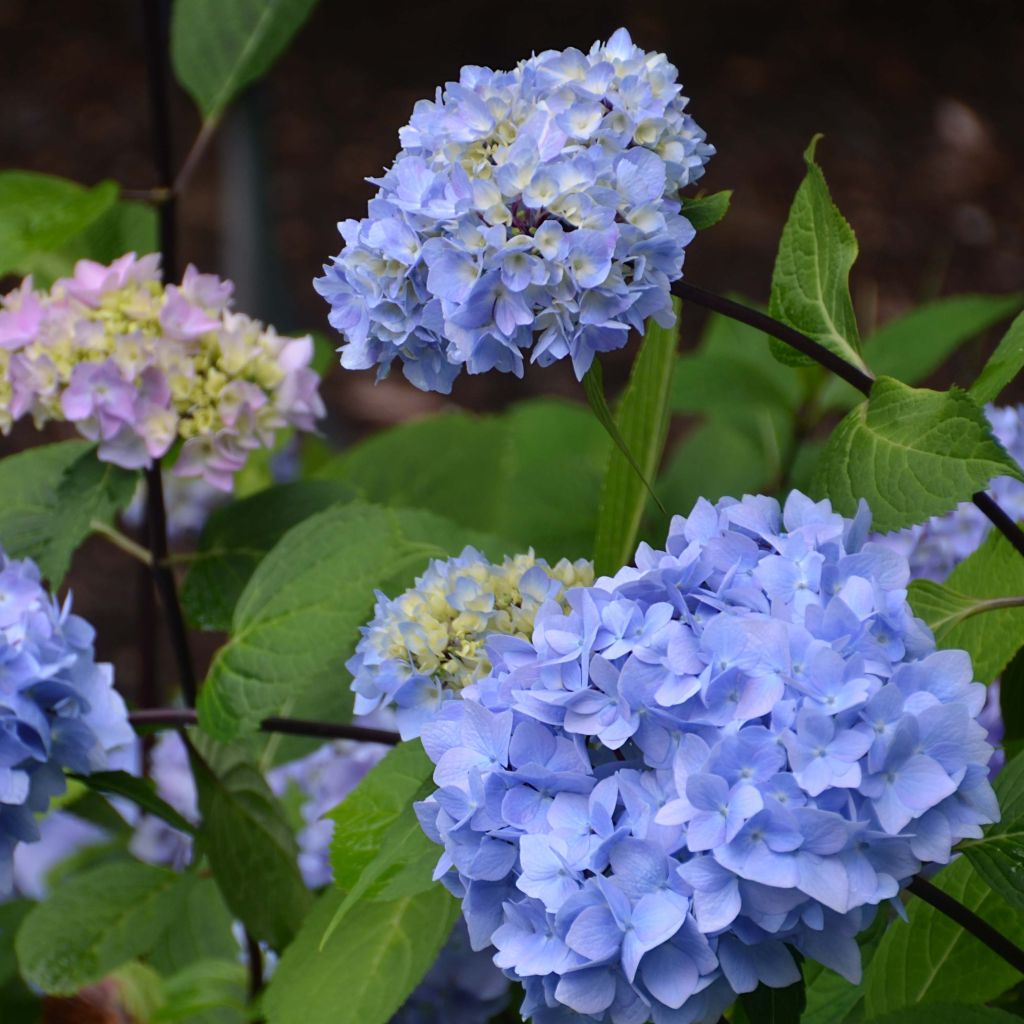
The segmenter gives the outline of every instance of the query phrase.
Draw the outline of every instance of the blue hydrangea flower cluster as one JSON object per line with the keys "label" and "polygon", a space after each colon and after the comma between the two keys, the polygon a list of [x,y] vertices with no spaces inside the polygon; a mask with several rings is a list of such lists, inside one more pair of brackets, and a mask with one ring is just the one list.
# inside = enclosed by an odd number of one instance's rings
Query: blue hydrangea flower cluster
{"label": "blue hydrangea flower cluster", "polygon": [[11,560],[0,549],[0,895],[13,889],[13,853],[18,843],[38,841],[41,833],[35,816],[47,808],[52,797],[64,792],[64,770],[85,774],[111,767],[111,755],[135,741],[124,702],[114,689],[112,665],[95,663],[93,627],[70,612],[70,598],[61,605],[42,586],[38,569],[31,560]]}
{"label": "blue hydrangea flower cluster", "polygon": [[[989,533],[992,523],[972,502],[963,502],[948,514],[931,518],[923,524],[875,538],[905,555],[909,561],[912,577],[944,582],[955,567],[978,548]],[[1021,418],[1024,406],[999,407],[989,406],[985,410],[995,437],[1016,461],[1024,464],[1024,425]],[[988,489],[995,500],[1015,521],[1024,518],[1024,484],[1010,477],[998,477],[991,481]]]}
{"label": "blue hydrangea flower cluster", "polygon": [[530,637],[536,613],[546,602],[559,600],[567,588],[593,582],[593,567],[588,561],[571,562],[564,559],[552,566],[530,552],[505,558],[501,564],[494,564],[473,547],[466,547],[459,557],[432,561],[412,587],[393,600],[378,591],[373,620],[361,630],[362,636],[347,667],[353,677],[356,715],[366,715],[383,706],[394,706],[396,720],[404,739],[413,738],[442,702],[457,696],[463,689],[491,669],[484,643],[491,633]]}
{"label": "blue hydrangea flower cluster", "polygon": [[496,946],[495,963],[526,986],[523,1016],[544,1024],[579,1018],[616,1024],[713,1022],[738,992],[793,983],[799,974],[787,945],[856,981],[861,970],[856,934],[924,865],[949,862],[953,845],[999,816],[986,771],[992,751],[976,718],[986,698],[964,651],[937,651],[929,631],[907,604],[908,565],[900,555],[867,540],[871,516],[864,505],[852,521],[794,491],[784,506],[766,496],[698,503],[687,518],[674,518],[664,551],[641,545],[634,566],[567,594],[567,607],[551,601],[538,612],[532,638],[493,636],[487,645],[493,671],[442,707],[421,733],[439,789],[418,807],[424,830],[445,849],[435,873],[461,899],[474,947]]}
{"label": "blue hydrangea flower cluster", "polygon": [[695,231],[681,212],[680,190],[698,180],[714,150],[688,112],[675,69],[663,54],[643,52],[622,28],[605,43],[596,42],[588,53],[575,49],[541,52],[506,73],[469,65],[432,100],[417,102],[409,124],[400,131],[401,152],[382,178],[369,180],[381,187],[363,220],[339,224],[345,245],[314,285],[331,306],[329,321],[343,336],[341,365],[353,369],[377,368],[382,378],[397,357],[408,380],[421,389],[448,393],[459,372],[482,373],[493,369],[522,376],[525,350],[540,366],[568,357],[581,378],[597,353],[622,348],[632,327],[640,331],[648,318],[671,325],[670,283],[681,276],[684,251]]}

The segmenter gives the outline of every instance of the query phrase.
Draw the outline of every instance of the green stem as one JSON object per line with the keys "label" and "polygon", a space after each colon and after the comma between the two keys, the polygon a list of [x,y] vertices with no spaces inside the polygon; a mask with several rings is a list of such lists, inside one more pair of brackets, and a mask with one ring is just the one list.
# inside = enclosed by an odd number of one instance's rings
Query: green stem
{"label": "green stem", "polygon": [[147,567],[151,567],[153,563],[149,551],[141,545],[134,541],[111,525],[93,518],[90,523],[91,532],[102,537]]}

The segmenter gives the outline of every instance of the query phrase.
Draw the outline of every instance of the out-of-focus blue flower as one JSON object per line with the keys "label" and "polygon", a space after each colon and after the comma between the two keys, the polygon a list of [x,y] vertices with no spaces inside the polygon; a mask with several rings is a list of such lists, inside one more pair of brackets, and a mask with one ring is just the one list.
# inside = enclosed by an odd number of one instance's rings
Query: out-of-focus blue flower
{"label": "out-of-focus blue flower", "polygon": [[[874,538],[906,556],[909,561],[912,577],[943,582],[960,562],[975,551],[986,537],[993,524],[972,502],[962,502],[955,510],[904,530]],[[1024,406],[997,407],[988,405],[985,410],[995,437],[1015,460],[1024,463],[1024,425],[1021,420]],[[988,489],[997,503],[1016,521],[1024,517],[1024,484],[1010,477],[998,477],[991,481]]]}
{"label": "out-of-focus blue flower", "polygon": [[420,389],[447,392],[460,372],[479,373],[494,369],[522,376],[525,351],[541,366],[568,357],[581,378],[597,353],[623,347],[631,328],[641,330],[647,318],[671,325],[670,283],[681,276],[684,248],[695,232],[681,212],[680,190],[698,180],[714,150],[688,112],[675,69],[663,54],[643,52],[622,28],[605,43],[596,42],[590,50],[543,51],[505,73],[468,65],[431,100],[417,102],[409,124],[400,131],[401,152],[382,178],[369,179],[380,187],[364,219],[339,224],[345,245],[314,285],[331,306],[329,321],[343,335],[342,365],[352,369],[377,368],[381,378],[397,357],[407,378]]}
{"label": "out-of-focus blue flower", "polygon": [[490,670],[485,641],[494,634],[525,638],[531,634],[537,612],[547,602],[560,600],[567,588],[593,582],[593,565],[583,560],[574,563],[564,559],[553,566],[529,553],[505,558],[501,564],[494,564],[470,546],[459,557],[433,561],[411,588],[392,600],[378,592],[373,620],[361,630],[363,636],[347,666],[352,675],[356,714],[365,715],[392,703],[403,738],[413,738],[442,702],[458,695],[462,689]]}
{"label": "out-of-focus blue flower", "polygon": [[39,841],[40,831],[36,816],[47,809],[50,799],[64,791],[64,770],[85,774],[110,768],[112,756],[135,740],[124,703],[113,687],[113,670],[109,664],[97,664],[94,655],[94,631],[84,620],[70,613],[70,598],[61,605],[41,585],[39,572],[34,562],[11,560],[0,550],[0,895],[11,892],[13,885],[13,852],[18,843]]}
{"label": "out-of-focus blue flower", "polygon": [[486,647],[493,669],[437,710],[421,731],[439,789],[417,808],[426,833],[445,848],[435,874],[460,898],[474,948],[496,947],[495,962],[526,988],[523,1016],[547,1024],[578,1017],[615,1024],[712,1022],[737,995],[759,985],[784,986],[800,977],[789,946],[856,981],[861,970],[856,935],[923,865],[947,863],[954,845],[999,816],[986,771],[993,751],[977,718],[986,698],[964,651],[937,651],[932,635],[907,604],[908,565],[902,556],[866,539],[871,521],[866,505],[852,521],[794,491],[784,506],[764,496],[697,503],[688,518],[674,518],[664,551],[641,545],[634,565],[540,608],[530,637],[495,636]]}

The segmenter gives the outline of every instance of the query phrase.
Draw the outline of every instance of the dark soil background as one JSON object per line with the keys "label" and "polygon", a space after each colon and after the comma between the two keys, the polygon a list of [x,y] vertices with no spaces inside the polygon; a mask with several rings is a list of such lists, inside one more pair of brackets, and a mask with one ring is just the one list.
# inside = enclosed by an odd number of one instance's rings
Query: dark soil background
{"label": "dark soil background", "polygon": [[[968,291],[1008,291],[1024,286],[1024,78],[1024,7],[1014,0],[866,2],[795,0],[782,4],[720,0],[701,4],[639,0],[629,6],[574,1],[554,3],[353,4],[323,0],[273,74],[241,101],[202,163],[180,208],[181,258],[236,278],[240,307],[289,330],[327,329],[324,305],[309,285],[323,261],[340,247],[336,221],[362,215],[373,188],[363,180],[389,162],[413,104],[469,62],[507,68],[534,49],[588,44],[625,23],[640,46],[664,50],[678,67],[695,116],[717,148],[701,187],[736,190],[731,215],[690,248],[685,272],[693,282],[766,300],[777,238],[802,171],[801,153],[814,132],[826,133],[817,152],[838,204],[858,233],[861,249],[852,284],[864,331],[930,296]],[[89,183],[111,177],[131,189],[153,184],[139,0],[0,0],[0,167],[45,171]],[[438,408],[447,400],[413,391],[399,376],[375,388],[369,375],[332,372],[325,383],[330,435],[340,443],[371,429]],[[116,660],[128,686],[136,674],[130,617],[105,624],[132,593],[121,556],[92,544],[72,575],[80,609],[101,627],[101,653]],[[495,374],[460,380],[451,401],[486,410],[532,393],[579,393],[565,366],[527,373],[525,383]],[[187,95],[175,93],[175,152],[182,159],[200,123]],[[978,346],[963,353],[939,378],[970,380],[985,354]],[[687,315],[683,344],[693,344],[702,317]],[[33,443],[33,434],[18,431],[12,442]]]}

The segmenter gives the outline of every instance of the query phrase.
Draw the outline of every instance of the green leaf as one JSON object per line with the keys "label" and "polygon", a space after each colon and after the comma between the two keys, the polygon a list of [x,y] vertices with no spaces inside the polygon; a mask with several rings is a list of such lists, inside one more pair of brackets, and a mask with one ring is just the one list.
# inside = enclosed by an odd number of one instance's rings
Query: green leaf
{"label": "green leaf", "polygon": [[[993,529],[980,547],[954,569],[944,587],[917,581],[911,585],[909,595],[914,611],[933,627],[940,647],[966,650],[971,654],[976,678],[985,683],[993,681],[1007,665],[1021,646],[1024,635],[1024,609],[1011,603],[1024,594],[1024,561],[1002,534]],[[985,608],[984,614],[966,616],[964,612],[977,607]],[[1005,602],[1007,607],[997,607]]]}
{"label": "green leaf", "polygon": [[[849,272],[859,252],[854,232],[833,203],[823,174],[815,159],[815,149],[820,135],[815,135],[804,154],[807,173],[795,196],[781,239],[773,273],[769,306],[770,315],[810,337],[843,359],[863,369],[858,330],[849,289]],[[772,351],[781,361],[796,365],[809,365],[813,361],[773,338]]]}
{"label": "green leaf", "polygon": [[970,387],[970,394],[980,406],[995,401],[1007,385],[1013,381],[1024,367],[1024,313],[1015,319],[977,379]]}
{"label": "green leaf", "polygon": [[821,969],[813,979],[806,983],[806,1007],[800,1018],[801,1024],[846,1024],[851,1021],[858,1021],[862,1018],[856,1010],[863,999],[863,989],[861,985],[854,985],[844,978],[829,969]]}
{"label": "green leaf", "polygon": [[327,815],[335,824],[331,849],[331,860],[335,884],[343,890],[351,890],[357,883],[360,876],[380,849],[384,835],[432,776],[433,766],[419,742],[408,742],[397,745],[369,772],[339,806]]}
{"label": "green leaf", "polygon": [[185,834],[194,835],[195,828],[179,813],[159,796],[151,780],[139,778],[123,771],[95,772],[87,776],[71,776],[93,791],[109,796],[119,796],[127,798],[148,813],[154,815]]}
{"label": "green leaf", "polygon": [[[613,572],[631,560],[649,492],[664,512],[650,484],[659,468],[667,434],[672,378],[678,344],[678,326],[682,311],[681,301],[672,299],[676,322],[671,328],[664,328],[651,320],[633,364],[628,384],[619,402],[615,417],[613,439],[619,436],[618,449],[611,452],[600,499],[594,552],[595,570],[598,574]],[[603,400],[603,390],[600,386],[599,365],[596,360],[583,382],[593,405],[599,395]],[[595,409],[606,428],[607,406],[602,410]]]}
{"label": "green leaf", "polygon": [[199,699],[199,719],[203,728],[218,739],[228,740],[257,729],[261,719],[279,712],[306,692],[326,687],[340,694],[347,691],[344,663],[358,640],[358,630],[372,615],[375,589],[397,594],[425,569],[429,560],[459,552],[467,543],[490,548],[492,541],[429,513],[361,505],[332,507],[309,518],[286,533],[258,567],[245,588],[234,611],[231,641],[217,653]]}
{"label": "green leaf", "polygon": [[1016,758],[1003,768],[996,779],[994,786],[1001,813],[1001,821],[987,828],[982,839],[968,840],[961,845],[977,872],[997,895],[1019,910],[1024,910],[1024,759]]}
{"label": "green leaf", "polygon": [[750,1024],[799,1024],[807,1002],[803,978],[797,982],[784,988],[774,988],[761,984],[754,991],[741,996],[739,1002]]}
{"label": "green leaf", "polygon": [[226,905],[215,880],[210,877],[200,877],[180,900],[175,917],[152,951],[149,959],[162,975],[169,976],[179,973],[197,961],[213,959],[232,959],[238,955],[238,943],[233,934],[234,918]]}
{"label": "green leaf", "polygon": [[382,838],[379,852],[363,871],[353,888],[347,893],[325,931],[321,946],[325,946],[342,921],[363,901],[389,901],[417,895],[434,887],[433,873],[442,851],[424,833],[413,807],[408,804]]}
{"label": "green leaf", "polygon": [[85,453],[91,451],[91,445],[84,441],[70,441],[61,443],[38,446],[0,459],[0,492],[3,496],[0,506],[0,545],[13,557],[44,558],[54,534],[54,523],[58,512],[57,491],[65,472]]}
{"label": "green leaf", "polygon": [[35,905],[32,901],[25,899],[12,899],[0,905],[0,989],[17,975],[18,967],[14,944],[17,932],[25,918]]}
{"label": "green leaf", "polygon": [[190,742],[189,752],[202,820],[198,840],[210,863],[227,906],[254,936],[278,950],[284,949],[297,932],[312,902],[297,865],[298,848],[284,811],[257,768],[236,748],[225,747],[203,741],[201,752]]}
{"label": "green leaf", "polygon": [[777,464],[779,455],[773,418],[767,411],[761,410],[752,424],[761,430],[761,443],[752,443],[750,433],[741,425],[724,418],[716,418],[690,432],[674,450],[658,485],[667,506],[674,513],[686,514],[699,497],[704,497],[713,502],[722,497],[762,492],[773,476],[773,462]]}
{"label": "green leaf", "polygon": [[238,599],[259,563],[287,531],[310,516],[334,504],[349,501],[355,496],[352,488],[337,481],[305,481],[272,487],[216,510],[204,525],[196,554],[183,585],[181,599],[189,620],[201,629],[228,631]]}
{"label": "green leaf", "polygon": [[68,270],[68,260],[60,256],[61,250],[77,236],[111,209],[117,200],[118,188],[113,182],[105,181],[90,189],[59,177],[24,171],[0,171],[0,275],[37,273],[45,277],[58,276]]}
{"label": "green leaf", "polygon": [[869,398],[849,413],[833,431],[820,461],[817,485],[843,514],[853,515],[862,496],[870,503],[875,528],[886,533],[946,512],[985,486],[992,477],[1005,475],[1024,480],[1020,469],[992,437],[990,427],[981,409],[959,388],[944,393],[910,387],[889,377],[877,378]]}
{"label": "green leaf", "polygon": [[728,212],[733,194],[732,190],[726,190],[704,196],[690,198],[684,196],[682,213],[697,231],[704,230],[720,222]]}
{"label": "green leaf", "polygon": [[610,446],[605,432],[583,406],[553,399],[539,399],[518,403],[502,414],[481,416],[465,412],[452,412],[407,423],[369,437],[320,468],[316,475],[344,481],[364,498],[377,504],[428,510],[467,527],[496,535],[518,552],[533,547],[540,556],[550,559],[590,557],[596,525],[596,510]]}
{"label": "green leaf", "polygon": [[268,1024],[385,1024],[408,997],[434,961],[458,915],[458,903],[438,885],[424,892],[390,902],[362,902],[346,920],[346,927],[338,929],[320,952],[320,942],[326,927],[344,895],[331,889],[319,900],[293,945],[286,951],[271,980],[262,1005]]}
{"label": "green leaf", "polygon": [[174,917],[179,904],[195,882],[195,877],[132,861],[122,861],[67,878],[44,902],[36,905],[23,922],[16,939],[16,950],[23,978],[49,994],[69,994],[95,982],[119,966],[150,951]]}
{"label": "green leaf", "polygon": [[217,118],[240,91],[267,73],[313,10],[317,0],[177,0],[174,6],[171,34],[171,54],[176,77],[196,102],[207,122]]}
{"label": "green leaf", "polygon": [[[1020,976],[1010,965],[955,922],[916,897],[908,905],[909,924],[896,920],[884,935],[866,971],[864,985],[868,1019],[922,1003],[947,1003],[954,1000],[981,1003],[996,997],[1018,981]],[[1016,911],[1000,899],[978,875],[969,861],[961,858],[934,877],[934,883],[1016,942],[1024,936],[1024,922]]]}
{"label": "green leaf", "polygon": [[[910,385],[920,383],[942,364],[956,349],[996,324],[1019,311],[1024,301],[1021,293],[997,295],[969,294],[946,297],[925,304],[885,324],[863,343],[864,358],[876,375],[890,376]],[[862,398],[861,394],[839,378],[833,376],[825,389],[820,403],[823,409],[849,408]]]}
{"label": "green leaf", "polygon": [[247,998],[246,968],[235,959],[199,960],[164,981],[162,988],[163,1003],[148,1019],[148,1024],[171,1024],[176,1021],[192,1024],[205,1020],[243,1021],[250,1018],[246,1010]]}
{"label": "green leaf", "polygon": [[908,1007],[897,1012],[880,1017],[872,1017],[869,1024],[1019,1024],[1020,1018],[997,1008],[949,1002],[924,1006]]}

